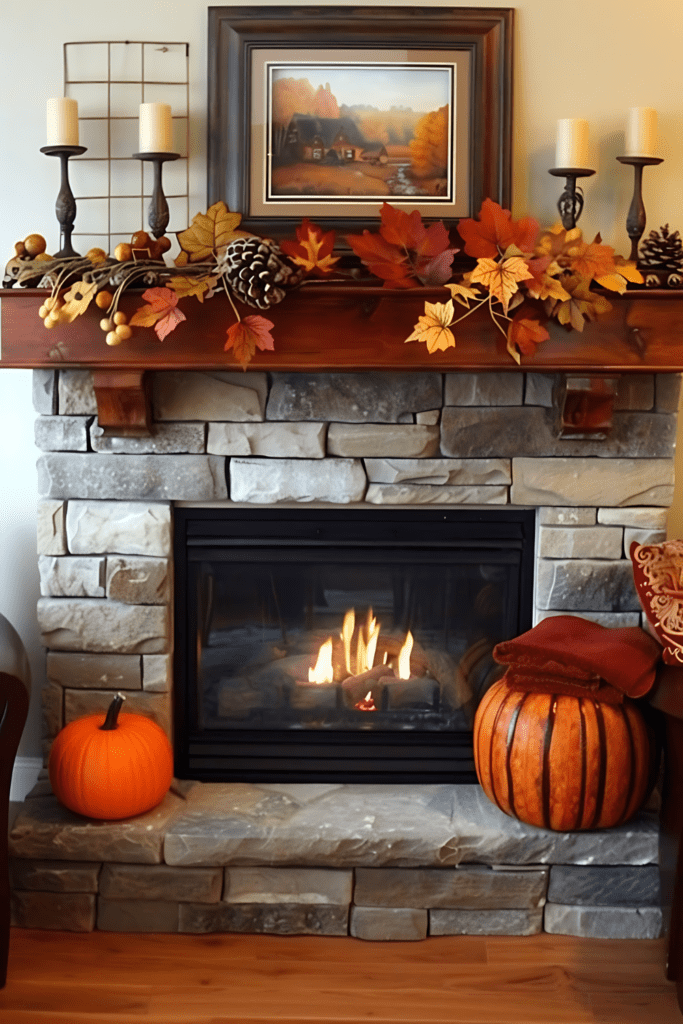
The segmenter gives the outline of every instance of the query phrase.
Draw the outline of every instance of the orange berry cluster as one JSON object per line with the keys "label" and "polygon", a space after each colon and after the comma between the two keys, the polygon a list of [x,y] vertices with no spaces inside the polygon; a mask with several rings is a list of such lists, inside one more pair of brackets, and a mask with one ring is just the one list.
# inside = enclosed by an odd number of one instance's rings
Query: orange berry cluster
{"label": "orange berry cluster", "polygon": [[165,235],[158,239],[153,239],[145,230],[139,230],[132,235],[130,243],[119,243],[114,250],[114,258],[120,262],[126,262],[136,259],[159,260],[171,247],[171,241]]}
{"label": "orange berry cluster", "polygon": [[[100,327],[106,334],[105,340],[108,345],[114,346],[129,339],[132,335],[132,330],[128,323],[127,315],[121,311],[117,311],[110,317],[105,316],[100,322]],[[111,304],[113,297],[111,293],[103,290],[96,295],[95,302],[100,309],[107,309]]]}
{"label": "orange berry cluster", "polygon": [[54,297],[47,297],[44,301],[39,310],[39,315],[43,320],[45,328],[50,329],[56,326],[62,318],[61,313],[64,302],[58,295]]}

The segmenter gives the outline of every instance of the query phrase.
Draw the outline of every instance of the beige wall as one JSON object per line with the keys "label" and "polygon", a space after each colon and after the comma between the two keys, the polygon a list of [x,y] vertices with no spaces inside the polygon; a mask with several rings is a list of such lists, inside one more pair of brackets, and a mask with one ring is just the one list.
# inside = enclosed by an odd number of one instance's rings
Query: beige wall
{"label": "beige wall", "polygon": [[[592,162],[598,173],[585,182],[586,207],[581,224],[588,237],[600,230],[605,241],[626,255],[630,249],[624,226],[632,190],[630,171],[614,160],[622,151],[626,110],[633,105],[653,106],[659,111],[662,165],[646,171],[644,192],[649,228],[666,223],[683,231],[683,103],[683,1],[674,0],[521,0],[510,5],[516,8],[515,127],[513,213],[531,213],[544,223],[554,222],[560,183],[546,172],[553,162],[556,119],[582,116],[590,121]],[[191,92],[191,211],[205,210],[207,0],[117,0],[111,3],[71,0],[38,6],[0,1],[0,258],[11,256],[14,241],[35,230],[46,235],[50,251],[57,249],[58,237],[54,206],[58,185],[58,164],[38,152],[45,143],[45,99],[62,93],[62,44],[68,41],[122,39],[184,41],[190,44]],[[13,618],[37,665],[36,694],[42,684],[42,658],[33,611],[37,594],[35,563],[25,566],[16,552],[33,549],[35,526],[35,452],[30,443],[34,420],[28,372],[14,371],[0,374],[0,437],[3,447],[0,504],[0,610]],[[33,698],[30,722],[21,745],[22,755],[39,756],[38,699]],[[670,529],[683,536],[683,465]],[[466,6],[485,7],[493,4],[469,0]],[[187,225],[171,224],[172,231]]]}

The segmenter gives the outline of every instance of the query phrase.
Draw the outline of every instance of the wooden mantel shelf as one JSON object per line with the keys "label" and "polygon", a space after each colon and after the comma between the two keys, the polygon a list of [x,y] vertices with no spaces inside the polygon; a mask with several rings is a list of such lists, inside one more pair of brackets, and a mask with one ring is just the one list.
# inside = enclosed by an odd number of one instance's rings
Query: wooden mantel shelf
{"label": "wooden mantel shelf", "polygon": [[[455,326],[457,348],[429,356],[425,345],[415,342],[404,344],[428,301],[446,301],[445,289],[388,290],[371,283],[308,282],[264,315],[274,322],[275,352],[257,352],[248,369],[258,371],[329,372],[373,370],[388,371],[510,371],[561,372],[575,376],[602,377],[626,373],[683,372],[683,293],[652,289],[611,296],[612,310],[580,332],[568,332],[553,323],[551,338],[518,367],[506,351],[504,338],[483,308]],[[45,330],[37,311],[47,292],[35,289],[0,290],[0,368],[87,368],[94,371],[101,425],[113,429],[127,424],[131,433],[149,430],[149,404],[145,374],[151,370],[239,370],[230,352],[224,352],[225,331],[235,320],[226,298],[220,295],[201,303],[186,297],[180,306],[189,318],[160,343],[151,329],[135,329],[131,339],[114,348],[107,346],[98,324],[101,313],[94,307],[70,325]],[[119,307],[130,316],[141,304],[140,292],[125,294]],[[239,307],[242,316],[255,312],[247,307]]]}

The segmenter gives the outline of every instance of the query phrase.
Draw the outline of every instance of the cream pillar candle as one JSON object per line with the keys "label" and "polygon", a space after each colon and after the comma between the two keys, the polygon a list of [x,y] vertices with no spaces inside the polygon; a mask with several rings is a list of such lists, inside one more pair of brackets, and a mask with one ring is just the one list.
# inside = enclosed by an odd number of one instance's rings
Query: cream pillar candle
{"label": "cream pillar candle", "polygon": [[555,166],[559,168],[588,168],[588,121],[581,119],[559,119],[557,125]]}
{"label": "cream pillar candle", "polygon": [[629,109],[625,137],[625,156],[652,157],[656,155],[657,141],[657,110],[647,107],[635,107]]}
{"label": "cream pillar candle", "polygon": [[79,146],[78,104],[75,99],[63,97],[49,98],[47,104],[47,146]]}
{"label": "cream pillar candle", "polygon": [[172,119],[171,106],[165,103],[141,103],[139,114],[139,152],[171,152],[173,140]]}

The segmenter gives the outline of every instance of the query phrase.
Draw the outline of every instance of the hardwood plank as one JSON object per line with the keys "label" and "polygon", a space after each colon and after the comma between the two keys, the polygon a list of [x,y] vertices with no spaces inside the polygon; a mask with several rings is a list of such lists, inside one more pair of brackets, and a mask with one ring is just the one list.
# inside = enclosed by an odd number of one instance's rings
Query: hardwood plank
{"label": "hardwood plank", "polygon": [[1,1024],[243,1024],[447,1024],[660,1024],[679,1024],[675,987],[664,979],[663,942],[595,941],[543,935],[527,938],[434,938],[418,943],[368,943],[348,938],[286,937],[245,935],[130,935],[98,932],[81,934],[12,930],[7,988],[0,992]]}

